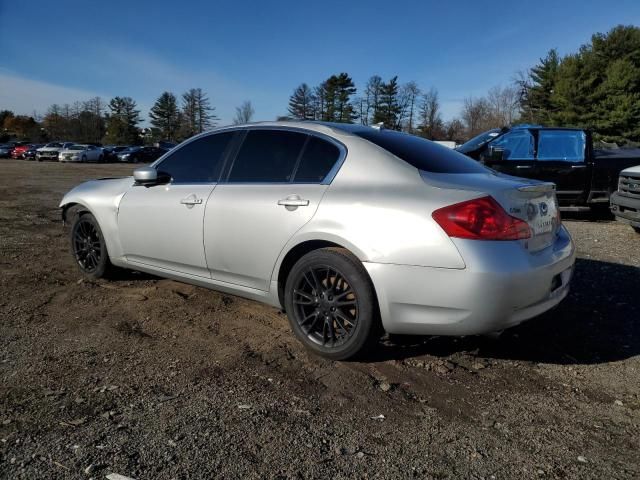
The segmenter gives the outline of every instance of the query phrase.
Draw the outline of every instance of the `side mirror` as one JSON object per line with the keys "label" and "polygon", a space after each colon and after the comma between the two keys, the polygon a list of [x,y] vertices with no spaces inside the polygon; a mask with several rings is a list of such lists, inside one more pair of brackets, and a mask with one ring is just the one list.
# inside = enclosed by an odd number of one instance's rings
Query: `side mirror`
{"label": "side mirror", "polygon": [[158,173],[156,169],[151,167],[142,167],[134,170],[133,175],[136,184],[149,186],[157,184],[158,180]]}
{"label": "side mirror", "polygon": [[488,160],[492,161],[493,162],[499,162],[504,160],[504,155],[505,151],[504,148],[500,147],[489,146],[488,153]]}

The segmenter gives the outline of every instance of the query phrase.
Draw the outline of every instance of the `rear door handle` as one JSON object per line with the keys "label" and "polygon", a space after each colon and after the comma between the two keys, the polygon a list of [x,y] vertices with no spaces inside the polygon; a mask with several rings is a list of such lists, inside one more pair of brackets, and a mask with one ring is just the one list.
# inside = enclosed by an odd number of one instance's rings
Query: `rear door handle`
{"label": "rear door handle", "polygon": [[532,166],[528,165],[517,165],[516,168],[519,169],[529,169],[533,168]]}
{"label": "rear door handle", "polygon": [[199,198],[197,198],[195,194],[193,194],[183,199],[179,202],[184,205],[191,206],[201,204],[202,204],[203,200]]}
{"label": "rear door handle", "polygon": [[288,207],[292,207],[309,206],[309,200],[302,199],[297,195],[291,195],[284,199],[278,200],[278,205]]}
{"label": "rear door handle", "polygon": [[586,165],[572,165],[571,168],[574,169],[579,169],[586,168]]}

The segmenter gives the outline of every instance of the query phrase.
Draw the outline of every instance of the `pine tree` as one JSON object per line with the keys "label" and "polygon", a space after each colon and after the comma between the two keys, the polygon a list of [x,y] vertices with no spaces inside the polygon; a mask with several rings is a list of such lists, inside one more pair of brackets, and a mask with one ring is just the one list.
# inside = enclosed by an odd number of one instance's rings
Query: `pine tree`
{"label": "pine tree", "polygon": [[356,92],[355,85],[347,73],[341,73],[338,75],[333,75],[321,84],[316,90],[316,96],[319,100],[319,120],[344,123],[352,123],[357,117],[356,111],[351,101],[352,97]]}
{"label": "pine tree", "polygon": [[397,80],[397,75],[388,82],[381,83],[380,92],[380,97],[378,109],[373,116],[373,123],[383,123],[386,128],[393,129],[399,129],[399,118],[401,110],[398,97],[399,92],[399,88]]}
{"label": "pine tree", "polygon": [[187,138],[205,131],[213,127],[217,118],[214,113],[216,107],[212,107],[208,98],[201,88],[193,88],[182,94],[182,113],[181,132],[182,138]]}
{"label": "pine tree", "polygon": [[151,109],[149,115],[151,124],[158,129],[158,133],[160,138],[171,142],[177,139],[178,130],[180,126],[180,113],[178,107],[176,98],[174,94],[170,92],[164,92],[159,97]]}
{"label": "pine tree", "polygon": [[552,114],[556,109],[553,98],[554,89],[558,78],[558,71],[560,64],[560,59],[556,50],[552,49],[548,53],[546,57],[540,59],[540,63],[532,68],[530,74],[530,85],[526,92],[525,109],[524,116],[532,119],[532,121],[542,123],[549,123],[551,119]]}
{"label": "pine tree", "polygon": [[105,143],[116,144],[136,144],[140,143],[140,139],[138,125],[141,121],[136,103],[131,97],[114,97],[110,102],[108,106],[110,112],[107,116],[107,131],[105,139]]}
{"label": "pine tree", "polygon": [[305,83],[301,83],[294,91],[289,100],[289,105],[288,110],[292,118],[303,120],[313,120],[315,117],[315,110],[314,105],[316,100],[310,87]]}

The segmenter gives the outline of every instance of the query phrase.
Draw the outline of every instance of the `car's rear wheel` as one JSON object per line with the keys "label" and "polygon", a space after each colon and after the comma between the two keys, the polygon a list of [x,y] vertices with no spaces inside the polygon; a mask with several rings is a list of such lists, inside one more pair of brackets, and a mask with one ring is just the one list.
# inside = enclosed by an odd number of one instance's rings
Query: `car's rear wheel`
{"label": "car's rear wheel", "polygon": [[107,276],[113,271],[113,267],[110,261],[104,237],[98,223],[93,215],[89,213],[82,213],[75,218],[72,225],[71,232],[71,251],[78,267],[84,275],[90,278],[95,279]]}
{"label": "car's rear wheel", "polygon": [[365,352],[378,340],[382,332],[374,289],[366,271],[358,259],[345,249],[337,248],[323,248],[309,253],[300,259],[293,267],[287,279],[285,289],[285,306],[291,327],[296,335],[307,348],[320,355],[335,360],[345,360]]}

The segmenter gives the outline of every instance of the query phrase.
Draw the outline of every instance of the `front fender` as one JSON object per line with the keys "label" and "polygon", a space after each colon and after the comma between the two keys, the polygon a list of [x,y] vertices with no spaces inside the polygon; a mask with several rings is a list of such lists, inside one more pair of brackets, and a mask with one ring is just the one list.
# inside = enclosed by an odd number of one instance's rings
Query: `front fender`
{"label": "front fender", "polygon": [[96,219],[102,231],[111,261],[118,264],[123,252],[119,237],[117,218],[120,201],[133,182],[131,177],[124,178],[95,180],[82,183],[64,195],[59,205],[62,210],[63,221],[68,221],[67,215],[70,208],[78,206],[81,210],[90,212]]}

